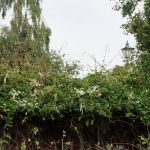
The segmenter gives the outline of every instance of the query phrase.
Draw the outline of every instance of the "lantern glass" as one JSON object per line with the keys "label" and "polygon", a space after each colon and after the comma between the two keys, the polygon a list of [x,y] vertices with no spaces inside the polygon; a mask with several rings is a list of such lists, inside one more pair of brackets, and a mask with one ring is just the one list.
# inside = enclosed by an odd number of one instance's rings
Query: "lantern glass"
{"label": "lantern glass", "polygon": [[122,50],[123,55],[125,59],[129,61],[130,60],[131,60],[133,55],[134,49],[135,48],[131,48],[129,45],[128,40],[126,44],[126,45]]}
{"label": "lantern glass", "polygon": [[122,51],[124,58],[131,58],[132,54],[132,49],[126,48],[127,49],[122,49]]}

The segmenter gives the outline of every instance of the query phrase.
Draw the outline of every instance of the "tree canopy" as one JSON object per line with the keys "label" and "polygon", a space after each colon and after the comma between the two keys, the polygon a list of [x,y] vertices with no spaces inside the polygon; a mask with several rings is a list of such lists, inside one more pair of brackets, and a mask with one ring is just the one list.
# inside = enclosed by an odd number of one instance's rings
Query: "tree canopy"
{"label": "tree canopy", "polygon": [[121,11],[124,18],[125,16],[127,19],[127,23],[123,25],[124,29],[129,33],[133,34],[136,40],[137,44],[137,46],[138,50],[146,53],[150,53],[150,39],[149,41],[150,34],[149,29],[150,31],[150,1],[148,0],[117,0],[116,4],[114,8],[116,9],[114,10]]}
{"label": "tree canopy", "polygon": [[137,45],[138,54],[137,56],[137,60],[136,64],[138,65],[138,69],[140,73],[144,79],[145,83],[145,85],[150,84],[150,42],[150,1],[148,0],[114,0],[116,1],[115,10],[123,12],[122,13],[123,17],[127,18],[127,23],[122,25],[122,27],[128,32],[126,33],[131,33],[135,37]]}
{"label": "tree canopy", "polygon": [[[10,61],[11,66],[13,61],[16,59],[11,56],[17,57],[18,61],[18,63],[17,61],[18,67],[22,61],[29,61],[29,63],[33,63],[33,59],[35,61],[45,54],[43,54],[49,52],[49,45],[51,32],[50,28],[45,25],[41,18],[41,12],[40,1],[38,0],[31,0],[33,1],[27,0],[10,0],[6,1],[0,0],[0,12],[3,18],[4,17],[5,17],[9,9],[12,8],[13,14],[13,16],[10,23],[10,27],[3,27],[1,30],[0,46],[1,50],[1,56],[5,56],[5,58],[8,57],[7,60]],[[6,48],[7,50],[7,56],[6,53]]]}
{"label": "tree canopy", "polygon": [[38,23],[40,21],[41,17],[41,12],[40,1],[42,0],[31,0],[33,1],[27,0],[9,0],[3,1],[5,0],[0,0],[0,11],[3,18],[6,16],[7,11],[11,8],[13,8],[14,16],[17,18],[19,18],[18,22],[21,22],[21,20],[23,16],[23,14],[27,14],[31,16],[31,18],[34,23]]}

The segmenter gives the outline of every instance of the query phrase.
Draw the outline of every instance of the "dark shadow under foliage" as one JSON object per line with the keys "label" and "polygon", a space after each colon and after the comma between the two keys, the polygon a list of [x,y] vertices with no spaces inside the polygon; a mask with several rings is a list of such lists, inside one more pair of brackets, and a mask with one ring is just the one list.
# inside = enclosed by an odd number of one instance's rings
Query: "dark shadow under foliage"
{"label": "dark shadow under foliage", "polygon": [[[63,119],[55,120],[43,120],[34,116],[32,117],[24,123],[22,121],[25,116],[22,114],[17,114],[13,122],[13,126],[5,131],[5,133],[12,137],[8,141],[3,148],[9,150],[17,150],[19,149],[24,150],[23,147],[24,147],[28,150],[34,150],[38,149],[45,150],[61,149],[84,150],[88,149],[93,150],[102,149],[110,149],[114,150],[118,148],[119,150],[124,149],[130,149],[134,150],[139,149],[143,149],[137,144],[140,144],[139,140],[139,136],[143,136],[148,137],[147,132],[148,128],[142,124],[141,124],[139,120],[135,120],[127,119],[126,117],[121,117],[121,115],[115,115],[110,119],[103,117],[95,117],[95,121],[94,119],[93,125],[89,125],[85,124],[84,118],[80,120],[80,116],[74,113],[75,114],[70,114],[66,115]],[[4,122],[1,120],[1,136],[4,136]],[[117,113],[123,115],[122,111]],[[8,138],[6,135],[6,139]]]}

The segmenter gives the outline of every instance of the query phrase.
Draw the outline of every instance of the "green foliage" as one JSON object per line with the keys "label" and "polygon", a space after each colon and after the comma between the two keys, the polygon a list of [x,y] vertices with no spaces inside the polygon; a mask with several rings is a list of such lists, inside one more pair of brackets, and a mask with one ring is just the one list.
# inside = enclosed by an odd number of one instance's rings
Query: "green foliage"
{"label": "green foliage", "polygon": [[[139,52],[139,55],[137,63],[138,64],[140,65],[140,69],[144,70],[142,71],[147,73],[145,73],[145,75],[148,74],[149,77],[150,67],[149,69],[150,48],[149,49],[150,41],[150,32],[149,34],[150,26],[150,4],[149,0],[118,0],[116,6],[115,5],[116,10],[121,11],[122,11],[122,15],[127,18],[127,23],[123,25],[123,28],[129,33],[133,34],[136,39],[138,52]],[[140,6],[142,7],[139,7]]]}
{"label": "green foliage", "polygon": [[[134,104],[135,108],[140,115],[142,116],[141,120],[148,120],[145,122],[149,122],[150,118],[149,119],[150,111],[150,92],[149,88],[150,82],[150,45],[150,31],[149,33],[150,27],[150,1],[148,0],[129,0],[125,1],[119,0],[117,4],[116,5],[116,10],[120,10],[122,11],[122,15],[128,19],[127,23],[123,25],[124,29],[129,33],[133,34],[135,36],[137,43],[138,55],[135,68],[132,72],[132,76],[130,77],[129,75],[129,82],[132,87],[133,92],[135,97],[138,104]],[[140,4],[141,8],[139,10],[138,8]]]}
{"label": "green foliage", "polygon": [[0,92],[1,97],[0,101],[1,105],[0,110],[4,115],[5,114],[3,118],[9,118],[8,121],[12,120],[16,113],[22,112],[30,116],[39,116],[44,119],[54,119],[63,118],[66,114],[73,113],[79,114],[83,117],[97,116],[102,116],[110,118],[117,112],[123,111],[127,117],[139,117],[143,123],[150,125],[150,120],[149,116],[150,112],[149,107],[150,109],[149,90],[140,85],[142,82],[140,78],[139,79],[132,66],[127,67],[117,67],[112,71],[107,71],[97,72],[88,76],[83,79],[78,78],[74,78],[62,71],[54,74],[50,72],[43,74],[34,70],[23,70],[18,73],[16,69],[10,69],[9,71],[3,68],[0,74],[1,81]]}
{"label": "green foliage", "polygon": [[2,27],[0,34],[0,48],[1,52],[0,57],[2,62],[8,64],[12,67],[18,67],[20,70],[22,66],[26,66],[26,68],[31,67],[31,65],[38,65],[37,62],[45,57],[49,51],[49,46],[51,31],[44,23],[41,19],[41,14],[40,1],[38,0],[29,1],[29,0],[6,1],[0,0],[0,13],[2,13],[2,16],[5,17],[6,13],[9,8],[13,7],[12,11],[14,15],[13,16],[10,23],[10,28],[6,27]]}
{"label": "green foliage", "polygon": [[136,6],[139,5],[137,4],[143,0],[114,0],[116,3],[115,7],[114,5],[115,10],[123,12],[122,13],[123,17],[128,16],[132,17],[130,16],[132,16],[134,11],[136,10]]}
{"label": "green foliage", "polygon": [[[124,1],[120,0],[119,2],[118,8],[123,10],[123,16],[129,16],[129,22],[124,26],[127,31],[134,34],[137,40],[139,52],[137,60],[134,64],[129,64],[122,67],[117,66],[112,70],[101,69],[101,71],[92,73],[83,78],[76,78],[80,67],[79,67],[77,62],[70,63],[65,61],[64,56],[53,50],[49,50],[49,37],[51,33],[50,29],[40,20],[40,14],[41,12],[39,2],[38,0],[28,1],[5,1],[0,0],[0,10],[3,16],[10,7],[14,6],[14,16],[11,22],[11,27],[3,27],[0,32],[0,118],[4,123],[4,131],[8,131],[11,128],[16,117],[21,114],[22,119],[21,123],[24,124],[32,117],[37,117],[43,120],[58,120],[69,115],[74,115],[87,127],[92,126],[96,117],[104,117],[110,120],[115,116],[120,114],[129,119],[137,120],[148,127],[150,126],[150,92],[149,87],[150,83],[149,52],[149,30],[150,26],[149,17],[149,1],[144,1],[144,12],[134,13],[136,6],[140,0],[134,1],[130,0]],[[39,133],[39,129],[33,126],[32,131],[35,137]],[[63,132],[62,145],[70,146],[70,143],[63,143],[67,133]],[[26,149],[25,141],[22,140],[21,149]],[[77,133],[79,136],[78,127],[72,125]],[[30,13],[32,24],[29,20],[29,15]],[[39,143],[38,141],[34,143],[39,147]],[[22,10],[27,8],[27,13]]]}
{"label": "green foliage", "polygon": [[27,0],[5,0],[7,1],[0,0],[0,12],[3,18],[4,16],[5,18],[8,9],[9,9],[13,7],[14,15],[17,19],[18,17],[18,22],[20,22],[22,18],[23,13],[23,9],[25,9],[25,13],[29,13],[29,15],[30,15],[33,22],[34,23],[35,23],[39,20],[40,20],[41,15],[40,0],[31,0],[33,1]]}

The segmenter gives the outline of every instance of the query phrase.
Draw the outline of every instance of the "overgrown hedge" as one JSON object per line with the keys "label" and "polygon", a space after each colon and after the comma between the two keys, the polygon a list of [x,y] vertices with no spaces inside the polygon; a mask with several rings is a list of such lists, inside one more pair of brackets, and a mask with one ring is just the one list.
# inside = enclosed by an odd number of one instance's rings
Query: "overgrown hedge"
{"label": "overgrown hedge", "polygon": [[27,70],[19,70],[16,68],[8,68],[1,64],[0,79],[0,119],[3,123],[3,129],[1,134],[5,133],[14,126],[14,120],[21,114],[20,118],[22,124],[26,124],[32,118],[38,118],[42,121],[56,121],[62,120],[66,118],[71,115],[70,120],[75,116],[77,116],[79,122],[87,127],[93,126],[96,122],[98,117],[101,118],[105,118],[111,121],[113,121],[114,116],[127,119],[132,120],[132,124],[138,120],[138,124],[142,124],[144,126],[149,128],[150,124],[150,91],[146,83],[138,73],[138,71],[135,66],[129,65],[122,67],[117,66],[112,70],[102,70],[88,75],[84,78],[76,78],[68,75],[62,72],[55,75],[49,72],[45,74],[40,72],[41,71],[31,69]]}

